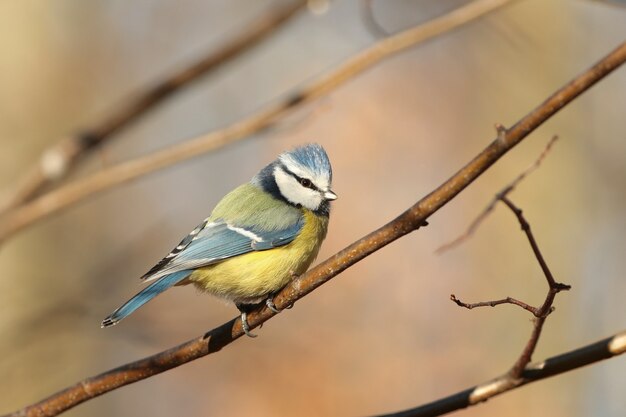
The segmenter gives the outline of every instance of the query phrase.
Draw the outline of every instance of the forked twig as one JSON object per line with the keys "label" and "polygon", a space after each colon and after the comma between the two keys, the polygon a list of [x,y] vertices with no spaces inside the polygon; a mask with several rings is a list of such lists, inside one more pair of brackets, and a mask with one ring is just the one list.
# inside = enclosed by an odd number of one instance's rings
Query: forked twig
{"label": "forked twig", "polygon": [[499,199],[504,202],[513,212],[516,216],[522,228],[528,239],[534,254],[541,268],[548,283],[549,289],[543,304],[537,308],[534,314],[535,318],[533,331],[522,353],[510,371],[511,376],[514,378],[520,377],[523,370],[530,361],[537,344],[544,324],[547,317],[554,309],[553,304],[556,294],[565,290],[569,290],[572,286],[556,282],[537,244],[529,224],[524,217],[521,209],[514,205],[505,195]]}
{"label": "forked twig", "polygon": [[474,303],[466,303],[451,295],[451,299],[458,305],[470,309],[477,307],[489,306],[493,307],[504,304],[511,304],[516,305],[532,313],[535,318],[532,333],[522,352],[509,372],[512,378],[518,378],[525,367],[530,361],[539,339],[544,324],[547,317],[554,309],[553,304],[556,294],[561,291],[568,290],[572,287],[569,285],[556,282],[538,246],[529,224],[524,217],[521,209],[514,205],[506,195],[506,190],[511,188],[509,186],[498,194],[497,201],[501,201],[514,213],[520,224],[523,231],[526,235],[537,261],[540,265],[549,287],[546,297],[542,305],[538,307],[534,307],[526,303],[510,297],[503,299],[491,301],[485,301]]}

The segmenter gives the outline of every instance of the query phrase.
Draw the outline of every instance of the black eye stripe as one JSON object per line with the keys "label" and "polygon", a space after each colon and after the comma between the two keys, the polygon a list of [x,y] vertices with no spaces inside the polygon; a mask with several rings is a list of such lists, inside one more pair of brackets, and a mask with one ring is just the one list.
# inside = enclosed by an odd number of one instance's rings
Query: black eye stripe
{"label": "black eye stripe", "polygon": [[301,177],[291,171],[284,165],[282,165],[283,170],[290,175],[296,179],[300,185],[304,186],[303,187],[311,189],[315,191],[320,191],[311,180],[307,178]]}
{"label": "black eye stripe", "polygon": [[300,177],[295,174],[291,173],[292,176],[297,180],[299,184],[306,188],[313,189],[311,190],[319,191],[319,190],[312,182],[312,181],[306,178]]}

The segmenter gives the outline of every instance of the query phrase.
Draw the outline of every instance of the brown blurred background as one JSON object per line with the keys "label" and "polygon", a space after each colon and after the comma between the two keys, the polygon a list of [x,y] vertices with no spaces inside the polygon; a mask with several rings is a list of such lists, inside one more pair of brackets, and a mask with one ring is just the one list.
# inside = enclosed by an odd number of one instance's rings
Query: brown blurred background
{"label": "brown blurred background", "polygon": [[[512,124],[555,90],[626,38],[626,9],[599,2],[525,0],[391,59],[289,118],[276,132],[255,137],[99,195],[24,230],[0,247],[0,414],[24,406],[81,379],[185,341],[236,316],[236,308],[184,287],[169,291],[114,328],[101,330],[100,320],[141,288],[137,279],[205,216],[224,193],[248,179],[282,150],[313,140],[322,144],[331,156],[339,198],[334,204],[329,235],[319,258],[323,259],[388,221],[447,178],[494,137],[493,123]],[[578,347],[624,329],[626,321],[626,219],[626,69],[622,68],[555,116],[454,201],[430,219],[429,227],[406,237],[361,262],[259,329],[259,339],[242,339],[217,354],[100,397],[65,413],[69,416],[270,416],[367,415],[412,407],[481,382],[504,372],[518,355],[531,330],[530,314],[512,306],[470,311],[459,308],[447,299],[452,292],[467,302],[513,296],[538,305],[544,297],[545,281],[512,214],[500,206],[468,243],[437,257],[435,248],[459,235],[499,189],[534,161],[554,133],[562,137],[542,168],[522,183],[511,199],[523,208],[557,280],[572,284],[572,291],[559,296],[534,359],[539,359]],[[57,139],[95,122],[129,97],[222,43],[277,2],[268,0],[156,1],[7,0],[0,2],[0,190],[6,189]],[[377,40],[362,18],[359,1],[334,1],[325,15],[302,13],[260,45],[179,94],[117,136],[84,164],[74,178],[195,136],[235,121],[338,63]],[[467,416],[625,416],[626,359],[619,358],[522,388],[462,413]],[[422,22],[464,3],[460,1],[380,0],[372,7],[380,24],[393,31]]]}

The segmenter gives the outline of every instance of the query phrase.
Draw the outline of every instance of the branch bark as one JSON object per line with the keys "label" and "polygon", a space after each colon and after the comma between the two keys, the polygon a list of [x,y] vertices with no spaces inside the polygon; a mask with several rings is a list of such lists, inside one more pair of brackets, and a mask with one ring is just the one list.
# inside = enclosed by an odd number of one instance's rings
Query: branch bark
{"label": "branch bark", "polygon": [[[621,65],[626,61],[626,42],[620,45],[597,63],[551,95],[541,104],[520,120],[511,129],[501,129],[497,138],[465,166],[441,185],[390,222],[350,245],[293,281],[274,297],[274,303],[280,309],[286,308],[359,261],[392,242],[422,226],[429,217],[450,201],[498,160],[550,117]],[[243,335],[240,318],[236,318],[212,330],[204,335],[157,354],[127,364],[79,382],[51,396],[14,413],[9,417],[26,416],[54,416],[77,405],[116,389],[166,371],[218,351]],[[257,327],[276,314],[264,307],[249,314],[248,321],[251,328]],[[546,372],[554,372],[553,367],[547,367],[550,371],[537,371],[546,378]],[[475,393],[473,398],[477,402],[481,401],[481,397]]]}
{"label": "branch bark", "polygon": [[31,200],[48,186],[67,176],[82,159],[121,130],[147,113],[175,93],[254,46],[278,29],[307,4],[307,0],[297,0],[282,5],[270,11],[247,26],[246,29],[216,51],[212,52],[191,65],[163,80],[116,109],[101,121],[79,133],[63,139],[43,153],[38,163],[23,176],[12,191],[0,204],[0,214],[17,207]]}
{"label": "branch bark", "polygon": [[384,39],[349,59],[336,69],[303,88],[296,90],[278,102],[263,109],[225,128],[139,158],[122,163],[48,193],[7,213],[0,220],[0,242],[34,222],[61,210],[90,196],[154,172],[227,145],[268,129],[278,120],[303,104],[309,102],[329,93],[344,83],[389,57],[427,40],[457,28],[515,0],[477,0],[436,19]]}

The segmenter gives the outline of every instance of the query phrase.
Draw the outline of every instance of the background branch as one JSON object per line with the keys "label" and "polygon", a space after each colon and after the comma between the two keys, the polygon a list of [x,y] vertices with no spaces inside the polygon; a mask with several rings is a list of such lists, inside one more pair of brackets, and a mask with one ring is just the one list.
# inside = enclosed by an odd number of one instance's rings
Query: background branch
{"label": "background branch", "polygon": [[93,126],[60,141],[52,147],[44,151],[38,163],[29,169],[27,173],[17,181],[15,188],[0,202],[0,214],[31,200],[48,186],[67,176],[85,156],[123,129],[147,113],[175,93],[254,46],[278,29],[307,4],[306,0],[294,0],[277,7],[251,23],[240,33],[216,51],[210,53],[191,65],[163,80],[124,104],[115,108],[112,113]]}
{"label": "background branch", "polygon": [[518,379],[513,379],[507,374],[468,389],[430,403],[411,409],[395,413],[382,415],[379,417],[427,417],[438,416],[475,405],[494,397],[533,382],[570,371],[607,359],[626,353],[626,330],[610,337],[566,353],[552,357],[543,361],[526,365]]}
{"label": "background branch", "polygon": [[89,196],[183,161],[203,154],[270,128],[280,117],[284,116],[300,105],[327,94],[349,80],[385,59],[420,43],[459,27],[514,0],[477,0],[436,19],[384,39],[380,41],[344,62],[341,66],[305,87],[292,92],[283,99],[225,128],[142,157],[119,164],[50,192],[7,213],[0,220],[0,242],[36,221],[82,200]]}
{"label": "background branch", "polygon": [[[553,136],[542,153],[536,161],[519,175],[508,185],[496,195],[482,212],[475,219],[464,233],[452,241],[441,246],[435,252],[439,254],[453,248],[462,243],[472,235],[493,210],[498,202],[501,201],[501,197],[507,195],[514,190],[517,185],[531,173],[535,170],[539,168],[541,164],[552,148],[555,142],[558,140],[558,136]],[[497,131],[500,132],[501,126],[496,124]]]}
{"label": "background branch", "polygon": [[[456,196],[498,160],[544,122],[577,97],[626,61],[626,43],[623,43],[596,64],[557,91],[508,130],[504,130],[478,155],[449,179],[425,197],[420,200],[392,221],[353,243],[293,281],[273,298],[277,308],[285,308],[367,256],[405,235],[419,228],[428,218]],[[228,322],[204,335],[157,354],[122,366],[82,381],[12,414],[9,416],[53,416],[95,397],[129,384],[139,381],[218,351],[243,335],[241,322],[239,318]],[[255,328],[275,315],[265,307],[248,315],[250,327]],[[618,349],[622,352],[624,347],[618,343]]]}
{"label": "background branch", "polygon": [[373,8],[373,0],[361,0],[360,4],[361,6],[361,13],[364,24],[367,29],[377,38],[390,36],[392,33],[388,31],[380,24],[376,18]]}

